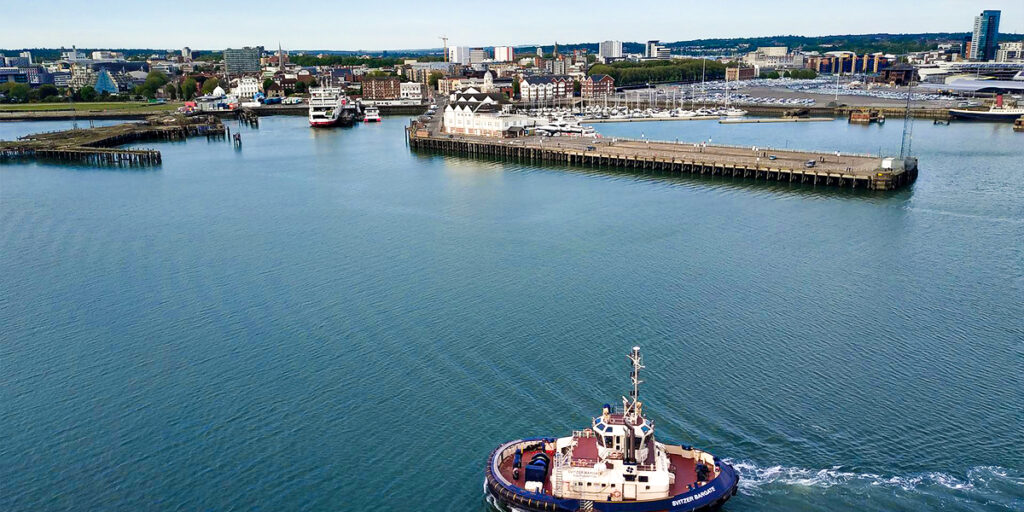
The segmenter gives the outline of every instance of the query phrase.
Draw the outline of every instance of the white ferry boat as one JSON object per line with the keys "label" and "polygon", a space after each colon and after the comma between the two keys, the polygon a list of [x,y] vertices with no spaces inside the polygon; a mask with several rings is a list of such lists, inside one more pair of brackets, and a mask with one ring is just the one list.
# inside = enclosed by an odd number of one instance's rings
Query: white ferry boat
{"label": "white ferry boat", "polygon": [[605,512],[671,512],[715,510],[736,494],[739,476],[731,465],[708,453],[690,446],[663,443],[655,440],[655,424],[645,414],[638,396],[639,372],[643,367],[639,347],[634,347],[627,357],[630,362],[632,385],[629,398],[624,397],[621,412],[606,404],[587,429],[576,431],[565,437],[535,437],[506,442],[492,452],[487,462],[484,489],[487,501],[500,510],[546,512],[600,511]]}
{"label": "white ferry boat", "polygon": [[381,120],[380,114],[378,108],[374,106],[368,106],[364,112],[364,122],[380,122]]}
{"label": "white ferry boat", "polygon": [[326,127],[340,125],[350,125],[354,123],[357,117],[361,115],[361,107],[359,103],[353,101],[345,95],[342,89],[335,87],[319,87],[310,90],[309,108],[308,113],[309,124],[314,127]]}

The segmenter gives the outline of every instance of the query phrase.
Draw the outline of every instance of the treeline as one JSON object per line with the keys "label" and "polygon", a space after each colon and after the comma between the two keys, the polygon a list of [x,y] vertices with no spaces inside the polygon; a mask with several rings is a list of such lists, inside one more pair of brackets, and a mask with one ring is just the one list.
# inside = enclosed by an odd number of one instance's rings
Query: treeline
{"label": "treeline", "polygon": [[591,67],[587,74],[604,74],[613,77],[617,86],[624,86],[648,83],[669,82],[684,82],[701,80],[703,68],[707,80],[723,79],[725,75],[725,65],[716,61],[695,59],[674,59],[672,60],[662,60],[635,62],[618,62],[610,64],[599,64]]}
{"label": "treeline", "polygon": [[814,79],[819,75],[815,70],[809,69],[793,69],[795,70],[784,71],[781,73],[777,71],[761,72],[759,78],[768,79],[788,78],[801,79]]}
{"label": "treeline", "polygon": [[[386,67],[400,65],[409,57],[382,57],[364,58],[356,56],[336,55],[327,55],[320,57],[309,55],[293,55],[288,58],[289,62],[302,66],[356,66],[365,65],[369,67]],[[421,62],[433,62],[442,61],[442,57],[430,56],[416,56],[415,59]]]}
{"label": "treeline", "polygon": [[823,52],[839,50],[852,51],[859,54],[880,52],[898,54],[935,49],[940,42],[961,41],[968,33],[938,33],[898,34],[865,34],[810,36],[782,35],[746,38],[722,38],[680,41],[666,44],[671,48],[736,48],[740,51],[751,51],[760,46],[785,46],[791,48],[801,48],[805,51],[819,51]]}

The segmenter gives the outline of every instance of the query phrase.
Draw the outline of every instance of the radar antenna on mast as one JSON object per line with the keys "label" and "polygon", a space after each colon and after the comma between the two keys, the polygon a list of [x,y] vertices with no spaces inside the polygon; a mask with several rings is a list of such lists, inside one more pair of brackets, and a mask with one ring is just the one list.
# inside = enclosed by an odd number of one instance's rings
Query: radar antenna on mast
{"label": "radar antenna on mast", "polygon": [[632,388],[630,392],[630,398],[623,397],[624,405],[624,415],[628,417],[635,423],[638,418],[642,416],[641,408],[642,404],[639,400],[638,394],[639,390],[639,384],[643,382],[639,377],[639,371],[645,368],[642,363],[639,346],[634,346],[631,352],[627,357],[630,363],[631,369],[630,375],[632,384]]}

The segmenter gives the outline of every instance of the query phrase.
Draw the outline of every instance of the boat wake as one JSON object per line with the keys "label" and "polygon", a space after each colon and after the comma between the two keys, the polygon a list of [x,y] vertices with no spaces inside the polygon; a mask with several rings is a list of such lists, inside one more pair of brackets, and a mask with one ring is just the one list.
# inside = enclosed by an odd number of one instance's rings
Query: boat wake
{"label": "boat wake", "polygon": [[1009,497],[1024,493],[1024,472],[995,466],[977,466],[969,469],[965,475],[959,476],[941,472],[928,472],[900,475],[887,475],[843,470],[840,465],[825,469],[812,469],[777,465],[765,467],[746,461],[729,461],[741,476],[739,487],[742,492],[753,495],[778,491],[788,492],[794,487],[827,488],[837,487],[882,488],[893,490],[930,492],[940,489],[965,492],[978,491],[988,495],[1003,494]]}

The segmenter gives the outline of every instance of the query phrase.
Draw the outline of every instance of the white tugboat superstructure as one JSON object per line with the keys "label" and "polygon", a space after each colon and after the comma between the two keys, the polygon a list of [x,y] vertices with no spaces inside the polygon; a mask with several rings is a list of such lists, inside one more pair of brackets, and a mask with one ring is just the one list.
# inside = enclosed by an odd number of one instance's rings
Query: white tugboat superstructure
{"label": "white tugboat superstructure", "polygon": [[719,506],[735,493],[738,477],[732,467],[708,453],[688,446],[666,444],[655,440],[655,423],[644,415],[643,403],[639,398],[640,372],[644,367],[638,346],[629,353],[631,388],[629,397],[623,396],[621,413],[605,403],[600,416],[593,418],[588,428],[560,438],[536,438],[514,441],[501,446],[490,456],[485,487],[490,501],[497,506],[539,511],[558,510],[650,511],[711,509]]}

